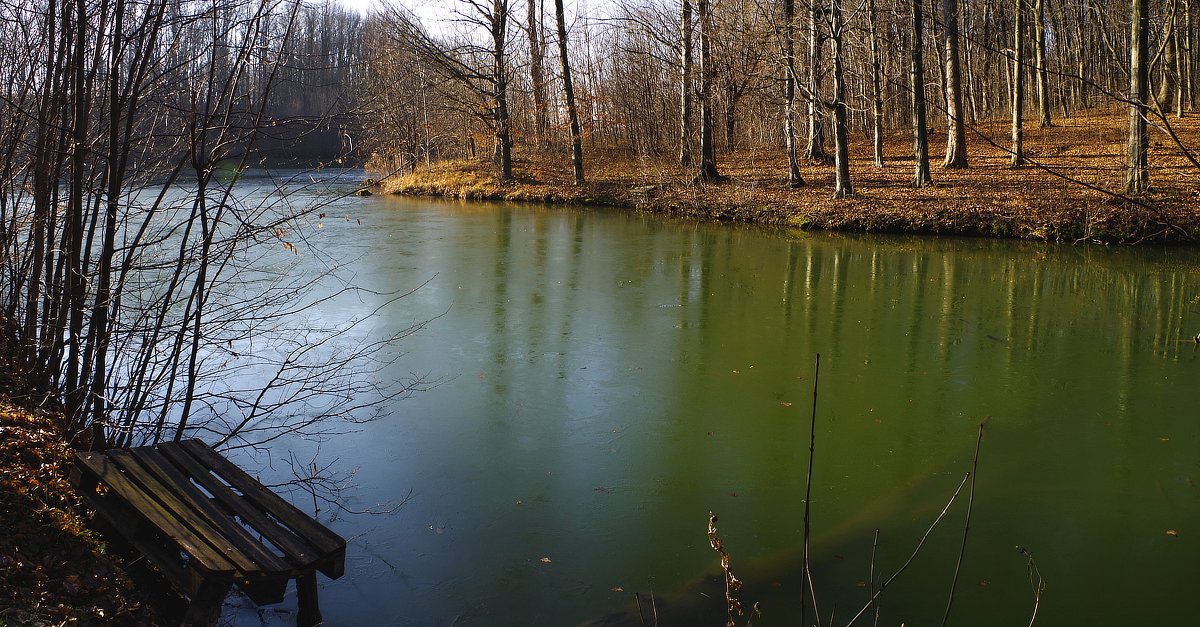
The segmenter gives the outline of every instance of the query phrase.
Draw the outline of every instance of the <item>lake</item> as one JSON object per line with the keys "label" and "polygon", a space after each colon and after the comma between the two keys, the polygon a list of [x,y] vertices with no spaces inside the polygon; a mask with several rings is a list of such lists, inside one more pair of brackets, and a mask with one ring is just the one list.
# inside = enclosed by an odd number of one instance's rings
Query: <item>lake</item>
{"label": "lake", "polygon": [[[427,326],[398,345],[404,355],[378,375],[385,379],[420,375],[438,384],[386,407],[380,418],[320,444],[320,458],[354,474],[344,505],[352,511],[404,504],[389,515],[349,514],[324,504],[320,517],[349,540],[346,577],[321,581],[321,604],[328,625],[638,625],[635,592],[650,624],[723,624],[718,558],[705,537],[708,513],[715,513],[747,606],[759,602],[757,625],[798,625],[802,533],[815,357],[820,354],[811,550],[821,624],[844,624],[867,600],[874,532],[878,527],[877,579],[899,569],[971,467],[979,424],[986,419],[969,535],[950,622],[962,625],[1027,625],[1035,602],[1026,549],[1044,580],[1037,625],[1192,624],[1190,593],[1200,569],[1200,345],[1200,254],[1185,248],[1113,248],[951,238],[839,235],[684,222],[617,211],[352,196],[328,206],[297,259],[340,259],[357,284],[381,294],[420,288],[372,320],[366,333],[382,335],[427,319]],[[913,561],[881,599],[881,625],[940,623],[962,539],[969,483]],[[371,313],[387,297],[334,300],[312,314],[334,321]],[[283,439],[272,457],[308,459],[316,449],[310,442]]]}

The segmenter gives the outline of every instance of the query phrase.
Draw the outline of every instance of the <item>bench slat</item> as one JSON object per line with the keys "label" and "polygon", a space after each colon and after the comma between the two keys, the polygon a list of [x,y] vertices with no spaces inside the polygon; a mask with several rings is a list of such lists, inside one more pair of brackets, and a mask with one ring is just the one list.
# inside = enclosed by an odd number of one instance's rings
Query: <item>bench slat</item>
{"label": "bench slat", "polygon": [[207,575],[230,576],[238,570],[232,562],[189,529],[161,505],[147,495],[122,473],[111,459],[100,453],[81,453],[77,455],[78,463],[88,471],[96,475],[102,483],[114,492],[144,519],[173,541],[192,558],[196,567]]}
{"label": "bench slat", "polygon": [[200,485],[211,493],[226,507],[275,545],[284,551],[289,561],[299,568],[312,567],[321,557],[318,551],[286,528],[279,525],[244,499],[236,494],[227,486],[212,475],[199,462],[180,447],[173,444],[159,444],[159,451],[196,479]]}
{"label": "bench slat", "polygon": [[177,520],[191,530],[213,550],[226,558],[238,569],[240,574],[250,574],[258,570],[258,566],[252,558],[243,553],[238,546],[207,522],[192,508],[149,470],[144,467],[128,450],[111,450],[106,453],[126,475],[142,488],[143,492],[151,497]]}
{"label": "bench slat", "polygon": [[186,450],[225,481],[239,490],[255,506],[279,520],[317,548],[324,556],[345,550],[345,540],[316,521],[270,490],[239,468],[218,454],[199,440],[186,440],[178,443]]}
{"label": "bench slat", "polygon": [[269,550],[243,527],[236,522],[193,484],[190,477],[175,466],[157,450],[152,447],[139,447],[129,451],[144,466],[152,472],[189,507],[201,515],[205,521],[237,546],[239,550],[255,562],[257,569],[268,575],[294,574],[291,565]]}

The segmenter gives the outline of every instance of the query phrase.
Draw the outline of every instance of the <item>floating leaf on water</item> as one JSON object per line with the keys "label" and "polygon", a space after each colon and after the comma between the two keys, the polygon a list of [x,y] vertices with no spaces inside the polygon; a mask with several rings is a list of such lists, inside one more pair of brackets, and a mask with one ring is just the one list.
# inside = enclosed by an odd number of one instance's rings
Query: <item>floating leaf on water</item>
{"label": "floating leaf on water", "polygon": [[782,402],[780,404],[784,407],[790,407],[794,404],[793,403],[788,401],[780,401]]}
{"label": "floating leaf on water", "polygon": [[1170,529],[1165,533],[1170,536],[1178,536],[1178,531],[1174,529]]}
{"label": "floating leaf on water", "polygon": [[539,560],[543,563],[551,563],[552,560],[548,557],[544,557]]}
{"label": "floating leaf on water", "polygon": [[612,593],[613,592],[618,593],[624,592],[623,588],[619,586],[615,586],[611,588]]}

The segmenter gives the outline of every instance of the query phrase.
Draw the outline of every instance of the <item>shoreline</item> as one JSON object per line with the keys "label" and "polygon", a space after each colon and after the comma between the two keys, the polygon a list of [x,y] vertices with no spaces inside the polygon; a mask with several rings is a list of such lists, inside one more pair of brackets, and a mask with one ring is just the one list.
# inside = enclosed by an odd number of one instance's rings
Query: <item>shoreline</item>
{"label": "shoreline", "polygon": [[[741,151],[720,155],[717,162],[726,179],[716,184],[693,185],[689,170],[672,163],[637,158],[618,151],[591,150],[586,164],[589,180],[582,188],[571,185],[569,163],[561,152],[518,154],[514,159],[514,182],[498,184],[490,162],[484,159],[420,164],[413,173],[384,178],[378,191],[397,195],[605,207],[705,221],[730,221],[815,230],[873,233],[977,236],[997,238],[1075,243],[1195,243],[1200,236],[1200,176],[1175,146],[1156,141],[1152,148],[1152,192],[1130,199],[1110,190],[1121,190],[1124,171],[1120,143],[1122,118],[1113,110],[1087,112],[1058,122],[1058,126],[1026,131],[1031,164],[1013,169],[995,142],[976,141],[969,169],[941,169],[937,142],[930,148],[934,185],[915,189],[910,184],[914,158],[903,153],[905,136],[889,137],[884,169],[875,167],[866,142],[858,141],[850,157],[857,195],[847,199],[832,199],[832,165],[806,161],[801,170],[807,185],[795,189],[787,186],[782,152]],[[1184,136],[1200,138],[1200,122],[1185,117],[1179,130]],[[379,161],[368,165],[369,172],[395,171]],[[995,137],[1005,129],[994,120],[986,133]]]}

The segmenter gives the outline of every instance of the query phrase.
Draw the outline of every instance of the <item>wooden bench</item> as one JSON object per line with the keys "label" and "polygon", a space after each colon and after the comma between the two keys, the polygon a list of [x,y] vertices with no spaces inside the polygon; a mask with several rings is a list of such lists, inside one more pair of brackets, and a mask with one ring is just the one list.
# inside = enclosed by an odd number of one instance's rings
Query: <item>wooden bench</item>
{"label": "wooden bench", "polygon": [[299,602],[298,625],[308,626],[321,624],[315,574],[318,570],[334,580],[344,574],[345,540],[309,517],[197,439],[122,450],[77,453],[70,479],[98,515],[155,564],[190,603],[182,623],[186,625],[212,625],[219,619],[221,604],[235,583],[257,605],[282,602],[289,579],[295,579]]}

